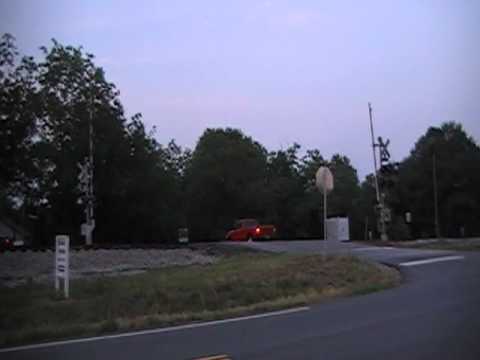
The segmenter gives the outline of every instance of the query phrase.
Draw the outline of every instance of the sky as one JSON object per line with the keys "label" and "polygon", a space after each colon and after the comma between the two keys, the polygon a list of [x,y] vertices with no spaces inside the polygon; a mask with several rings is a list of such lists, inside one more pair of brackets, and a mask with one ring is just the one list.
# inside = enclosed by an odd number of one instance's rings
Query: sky
{"label": "sky", "polygon": [[143,1],[52,1],[0,0],[0,33],[9,32],[15,36],[21,54],[39,56],[39,46],[48,45],[53,37],[64,45],[81,46],[95,57],[96,64],[104,68],[108,80],[116,84],[121,93],[120,98],[129,117],[140,111],[147,126],[156,126],[156,139],[163,144],[174,138],[178,144],[193,148],[206,127],[237,127],[270,150],[284,149],[296,141],[305,149],[318,148],[326,158],[336,153],[347,155],[357,169],[361,179],[373,170],[367,102],[372,102],[376,136],[390,139],[392,160],[399,161],[407,156],[417,140],[428,128],[449,120],[459,122],[478,143],[480,138],[480,2],[475,0],[351,1],[221,1]]}

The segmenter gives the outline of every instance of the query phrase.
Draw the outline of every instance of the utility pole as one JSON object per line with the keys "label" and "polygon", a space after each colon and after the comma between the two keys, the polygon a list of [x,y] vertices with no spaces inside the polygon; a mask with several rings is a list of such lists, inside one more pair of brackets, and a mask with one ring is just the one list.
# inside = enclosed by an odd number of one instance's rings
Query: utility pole
{"label": "utility pole", "polygon": [[94,100],[93,85],[90,85],[90,93],[86,97],[88,116],[88,153],[82,162],[78,164],[80,172],[78,176],[79,183],[79,187],[81,194],[81,202],[85,207],[84,211],[85,215],[85,222],[81,224],[81,235],[85,237],[85,244],[88,246],[92,245],[92,234],[95,227],[94,208],[94,159],[93,122]]}
{"label": "utility pole", "polygon": [[374,178],[375,182],[376,198],[377,201],[380,205],[380,194],[377,175],[377,162],[376,153],[375,146],[376,148],[374,133],[372,115],[372,109],[370,101],[368,104],[369,110],[370,127],[372,143],[373,158],[374,164]]}
{"label": "utility pole", "polygon": [[437,184],[436,163],[436,155],[434,151],[433,156],[433,161],[432,159],[433,167],[432,175],[433,179],[434,203],[434,216],[435,230],[435,234],[438,240],[440,237],[440,233],[438,213],[438,203]]}
{"label": "utility pole", "polygon": [[86,225],[87,223],[85,234],[86,245],[92,245],[92,234],[94,226],[94,220],[93,197],[94,196],[93,189],[94,166],[93,159],[93,114],[92,107],[94,106],[93,97],[92,95],[91,105],[89,109],[89,138],[88,175],[88,184],[87,205],[85,210],[86,214]]}
{"label": "utility pole", "polygon": [[322,192],[323,196],[323,218],[324,229],[323,256],[324,261],[326,257],[327,229],[327,194],[333,190],[334,186],[333,180],[333,176],[331,172],[328,167],[322,166],[316,171],[315,177],[315,182],[318,189]]}
{"label": "utility pole", "polygon": [[381,240],[386,241],[389,239],[386,233],[385,212],[383,197],[381,195],[378,182],[377,171],[377,164],[376,149],[377,145],[375,142],[374,130],[373,125],[372,107],[370,101],[368,104],[369,111],[370,127],[372,143],[373,158],[374,164],[374,175],[376,194],[376,199],[378,204],[379,214],[379,229]]}
{"label": "utility pole", "polygon": [[92,245],[92,233],[95,227],[94,208],[94,163],[93,154],[94,150],[93,137],[93,109],[94,104],[93,99],[93,93],[90,96],[90,104],[88,107],[88,156],[86,156],[83,163],[78,165],[80,169],[80,173],[78,177],[80,184],[80,188],[83,195],[82,198],[82,202],[85,206],[85,222],[81,226],[81,233],[85,238],[85,244],[88,246]]}

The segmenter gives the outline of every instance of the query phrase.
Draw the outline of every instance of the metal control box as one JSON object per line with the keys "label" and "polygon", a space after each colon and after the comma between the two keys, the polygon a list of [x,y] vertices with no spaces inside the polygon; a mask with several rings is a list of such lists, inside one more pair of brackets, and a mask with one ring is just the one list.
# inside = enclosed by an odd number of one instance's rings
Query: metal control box
{"label": "metal control box", "polygon": [[332,241],[350,241],[349,226],[349,221],[348,217],[334,217],[332,218],[328,218],[326,223],[327,227],[327,240]]}

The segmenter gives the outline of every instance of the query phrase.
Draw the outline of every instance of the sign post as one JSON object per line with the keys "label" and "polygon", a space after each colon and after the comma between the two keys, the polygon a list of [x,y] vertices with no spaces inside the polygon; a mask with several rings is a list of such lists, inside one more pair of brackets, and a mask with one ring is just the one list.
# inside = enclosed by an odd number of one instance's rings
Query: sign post
{"label": "sign post", "polygon": [[69,298],[69,237],[65,235],[57,235],[55,241],[56,239],[55,256],[55,288],[58,292],[60,289],[60,279],[63,279],[64,294],[65,298]]}
{"label": "sign post", "polygon": [[316,186],[323,194],[324,212],[323,210],[324,230],[324,234],[323,255],[325,259],[327,236],[327,193],[333,190],[333,176],[329,168],[323,166],[318,169],[316,176]]}

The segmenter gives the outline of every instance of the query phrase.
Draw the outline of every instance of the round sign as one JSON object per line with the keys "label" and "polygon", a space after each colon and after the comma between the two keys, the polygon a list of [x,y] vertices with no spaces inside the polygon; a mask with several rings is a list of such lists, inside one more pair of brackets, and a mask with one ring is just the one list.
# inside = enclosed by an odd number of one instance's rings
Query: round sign
{"label": "round sign", "polygon": [[316,173],[316,185],[322,193],[327,193],[333,190],[334,185],[333,184],[333,176],[329,168],[323,166],[321,167],[320,167]]}

